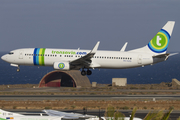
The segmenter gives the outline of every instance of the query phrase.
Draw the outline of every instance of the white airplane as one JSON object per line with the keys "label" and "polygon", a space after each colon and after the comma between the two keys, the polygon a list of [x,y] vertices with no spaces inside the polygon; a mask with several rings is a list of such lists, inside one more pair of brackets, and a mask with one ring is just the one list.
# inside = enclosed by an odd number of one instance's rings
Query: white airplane
{"label": "white airplane", "polygon": [[[71,113],[61,112],[54,110],[43,110],[43,113],[44,111],[47,115],[52,116],[63,116],[67,119],[71,119],[69,118],[73,119],[78,118],[76,119],[80,118],[83,119],[81,118],[86,118],[86,120],[99,120],[99,118],[101,118],[101,120],[112,120],[113,118],[114,117],[110,118],[112,117],[100,117],[99,115],[99,117],[90,115],[84,115],[75,113]],[[130,117],[125,117],[121,118],[121,116],[119,120],[130,120]],[[134,117],[133,120],[143,120],[140,118]]]}
{"label": "white airplane", "polygon": [[[42,114],[39,116],[27,115],[29,116],[16,113],[5,111],[0,109],[0,120],[80,120],[78,119],[85,120],[99,120],[99,117],[90,115],[84,115],[76,113],[71,113],[61,112],[53,110],[42,110],[49,116],[42,116]],[[101,120],[105,120],[110,119],[110,118],[101,117]],[[141,119],[136,117],[134,118],[132,119],[134,120],[143,120]],[[122,119],[127,120],[131,119],[129,118],[131,117],[125,117]]]}
{"label": "white airplane", "polygon": [[[51,115],[53,114],[49,115],[48,113],[48,116],[42,116],[42,114],[39,115],[41,116],[25,115],[24,115],[16,113],[5,111],[0,109],[0,120],[62,120],[66,119],[64,120],[80,119],[85,120],[91,118],[96,118],[96,116],[89,115],[85,115],[74,113],[59,112],[59,115]],[[54,110],[52,111],[57,113],[59,111],[54,111]],[[47,110],[50,111],[52,110]],[[45,109],[44,111],[46,111]]]}
{"label": "white airplane", "polygon": [[[153,38],[146,46],[132,50],[128,51],[125,51],[127,44],[126,42],[125,44],[120,51],[109,51],[97,50],[100,42],[98,42],[92,50],[69,49],[57,49],[39,48],[35,48],[17,49],[12,51],[5,55],[1,57],[1,59],[7,62],[12,66],[13,66],[17,67],[17,71],[20,71],[19,67],[20,65],[37,66],[52,66],[56,70],[78,70],[82,69],[81,74],[84,75],[91,75],[92,73],[90,69],[99,68],[114,69],[118,69],[138,67],[142,66],[143,67],[146,65],[152,65],[159,62],[165,61],[167,60],[169,56],[177,54],[178,53],[172,54],[170,54],[166,53],[169,43],[172,32],[174,27],[175,21],[168,21],[164,26]],[[87,71],[84,70],[87,69]]]}

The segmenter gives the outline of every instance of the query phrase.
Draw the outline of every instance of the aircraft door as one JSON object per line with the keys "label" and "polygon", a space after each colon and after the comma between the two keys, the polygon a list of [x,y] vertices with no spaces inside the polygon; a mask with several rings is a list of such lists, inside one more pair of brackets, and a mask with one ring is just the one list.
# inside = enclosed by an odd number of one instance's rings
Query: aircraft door
{"label": "aircraft door", "polygon": [[142,64],[142,55],[138,55],[138,64]]}
{"label": "aircraft door", "polygon": [[19,59],[23,59],[23,51],[20,51],[19,54]]}

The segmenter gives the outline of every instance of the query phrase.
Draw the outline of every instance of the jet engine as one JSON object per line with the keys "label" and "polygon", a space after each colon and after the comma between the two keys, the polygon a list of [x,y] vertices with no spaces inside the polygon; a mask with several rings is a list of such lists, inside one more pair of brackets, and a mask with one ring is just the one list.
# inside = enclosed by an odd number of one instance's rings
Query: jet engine
{"label": "jet engine", "polygon": [[53,66],[55,70],[65,70],[63,71],[67,70],[70,70],[70,66],[69,62],[54,62],[54,65]]}

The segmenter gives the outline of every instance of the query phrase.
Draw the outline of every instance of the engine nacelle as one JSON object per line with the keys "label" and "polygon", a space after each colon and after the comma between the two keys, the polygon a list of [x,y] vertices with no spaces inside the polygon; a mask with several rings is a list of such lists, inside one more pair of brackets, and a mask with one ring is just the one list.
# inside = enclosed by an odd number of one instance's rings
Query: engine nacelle
{"label": "engine nacelle", "polygon": [[53,66],[55,70],[70,70],[70,66],[69,62],[55,62]]}

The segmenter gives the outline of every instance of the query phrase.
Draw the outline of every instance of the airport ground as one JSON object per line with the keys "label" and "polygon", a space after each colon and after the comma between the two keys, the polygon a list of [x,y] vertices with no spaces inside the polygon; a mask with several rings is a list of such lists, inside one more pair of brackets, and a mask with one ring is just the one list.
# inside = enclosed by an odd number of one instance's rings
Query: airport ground
{"label": "airport ground", "polygon": [[180,114],[180,86],[173,86],[169,83],[162,83],[160,84],[146,84],[128,85],[124,87],[114,87],[110,85],[99,84],[97,87],[93,88],[92,87],[88,88],[70,88],[66,87],[56,88],[38,88],[37,84],[12,85],[0,85],[0,109],[10,110],[28,111],[35,110],[39,111],[45,109],[54,109],[64,111],[70,111],[68,110],[77,111],[86,108],[90,111],[96,111],[100,108],[102,112],[106,109],[108,105],[112,105],[118,110],[122,111],[126,116],[130,115],[131,111],[136,106],[139,112],[136,114],[142,118],[150,111],[159,110],[168,110],[173,107],[174,111],[171,116],[176,116],[177,119]]}
{"label": "airport ground", "polygon": [[0,108],[3,109],[61,109],[66,109],[64,110],[73,109],[83,109],[84,107],[88,107],[88,109],[98,109],[100,108],[105,109],[109,104],[114,105],[116,109],[127,110],[132,110],[136,106],[140,110],[167,110],[170,108],[174,108],[174,110],[180,110],[180,86],[173,86],[169,83],[162,83],[160,84],[135,84],[129,85],[122,87],[114,87],[110,85],[100,84],[94,88],[91,87],[87,88],[71,88],[67,87],[55,88],[38,88],[38,84],[8,85],[0,85]]}

